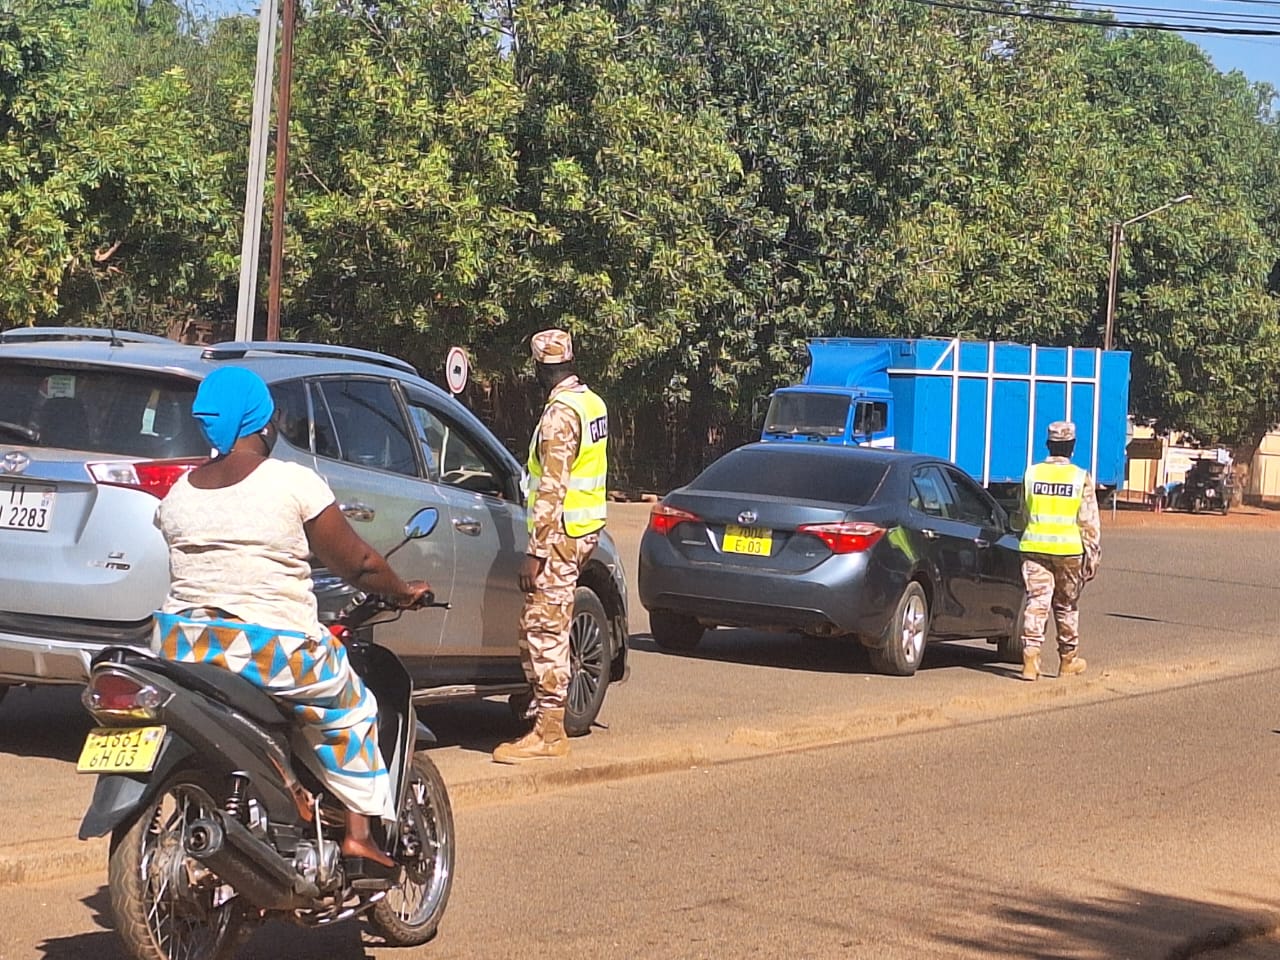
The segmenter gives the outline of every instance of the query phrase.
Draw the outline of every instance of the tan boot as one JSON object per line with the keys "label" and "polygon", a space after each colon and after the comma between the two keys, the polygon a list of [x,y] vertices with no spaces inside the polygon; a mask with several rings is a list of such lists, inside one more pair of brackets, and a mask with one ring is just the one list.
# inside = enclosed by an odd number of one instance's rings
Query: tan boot
{"label": "tan boot", "polygon": [[1039,650],[1031,651],[1024,650],[1023,657],[1023,668],[1021,674],[1021,679],[1029,681],[1033,681],[1037,680],[1041,673],[1040,666],[1040,654]]}
{"label": "tan boot", "polygon": [[1079,674],[1085,672],[1088,662],[1073,650],[1060,653],[1060,661],[1059,676],[1067,676]]}
{"label": "tan boot", "polygon": [[569,751],[569,745],[564,728],[564,709],[540,711],[533,729],[521,739],[500,744],[493,752],[493,760],[498,763],[515,764],[528,760],[565,757]]}

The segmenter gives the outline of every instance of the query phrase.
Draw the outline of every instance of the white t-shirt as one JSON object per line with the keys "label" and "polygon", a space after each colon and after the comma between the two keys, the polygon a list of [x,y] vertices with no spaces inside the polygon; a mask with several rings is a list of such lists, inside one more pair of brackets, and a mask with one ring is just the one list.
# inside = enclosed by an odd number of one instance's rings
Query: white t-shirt
{"label": "white t-shirt", "polygon": [[324,479],[309,467],[268,458],[240,482],[221,489],[198,489],[185,476],[179,479],[157,509],[156,522],[169,547],[171,590],[161,610],[170,614],[200,606],[217,607],[242,620],[280,630],[296,630],[314,638],[322,636],[311,577],[310,552],[303,523],[316,517],[336,499]]}

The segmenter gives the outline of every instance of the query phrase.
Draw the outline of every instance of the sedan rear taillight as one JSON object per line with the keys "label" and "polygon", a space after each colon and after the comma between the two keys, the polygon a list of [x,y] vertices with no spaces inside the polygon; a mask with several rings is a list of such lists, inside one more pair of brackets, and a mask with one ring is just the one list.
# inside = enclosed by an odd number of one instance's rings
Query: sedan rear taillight
{"label": "sedan rear taillight", "polygon": [[811,535],[823,541],[834,554],[849,554],[865,551],[878,542],[885,533],[885,529],[875,524],[864,522],[837,522],[832,523],[800,525],[797,529],[798,533]]}
{"label": "sedan rear taillight", "polygon": [[123,461],[90,463],[85,465],[96,483],[102,485],[128,487],[142,490],[162,499],[182,476],[206,462],[208,458],[186,458],[148,461]]}
{"label": "sedan rear taillight", "polygon": [[665,536],[681,523],[688,522],[700,522],[700,518],[692,513],[660,503],[653,507],[650,515],[649,529],[657,534]]}
{"label": "sedan rear taillight", "polygon": [[168,699],[165,693],[153,686],[141,682],[131,676],[111,670],[98,670],[92,676],[81,697],[83,705],[95,717],[143,719],[156,719],[158,710]]}

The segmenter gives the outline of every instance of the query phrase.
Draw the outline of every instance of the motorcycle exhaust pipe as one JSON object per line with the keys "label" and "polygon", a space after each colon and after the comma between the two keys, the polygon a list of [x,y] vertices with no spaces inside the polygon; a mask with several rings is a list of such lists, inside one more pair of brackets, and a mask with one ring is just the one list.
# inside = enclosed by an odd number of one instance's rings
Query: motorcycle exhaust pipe
{"label": "motorcycle exhaust pipe", "polygon": [[254,906],[267,909],[293,909],[304,907],[319,897],[319,891],[315,884],[299,875],[290,863],[236,820],[221,814],[195,821],[188,826],[184,836],[184,846],[187,853],[207,867]]}

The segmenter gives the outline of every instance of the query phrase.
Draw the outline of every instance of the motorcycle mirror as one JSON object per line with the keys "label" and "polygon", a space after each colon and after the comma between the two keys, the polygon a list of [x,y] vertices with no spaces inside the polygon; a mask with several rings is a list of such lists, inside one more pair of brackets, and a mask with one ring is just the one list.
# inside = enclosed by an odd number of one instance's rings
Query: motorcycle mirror
{"label": "motorcycle mirror", "polygon": [[406,524],[404,528],[405,539],[418,539],[425,538],[433,532],[439,522],[439,512],[437,508],[427,507],[414,514]]}

